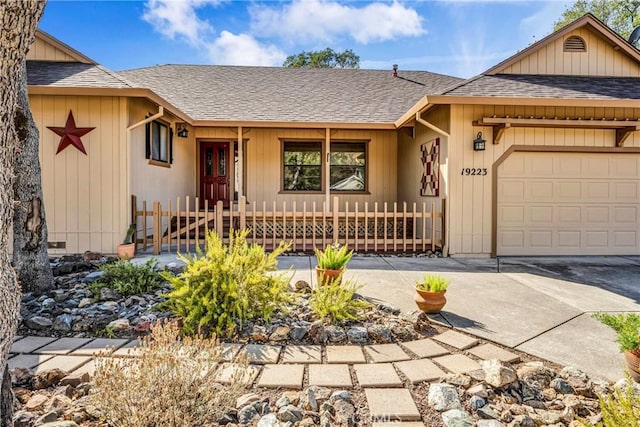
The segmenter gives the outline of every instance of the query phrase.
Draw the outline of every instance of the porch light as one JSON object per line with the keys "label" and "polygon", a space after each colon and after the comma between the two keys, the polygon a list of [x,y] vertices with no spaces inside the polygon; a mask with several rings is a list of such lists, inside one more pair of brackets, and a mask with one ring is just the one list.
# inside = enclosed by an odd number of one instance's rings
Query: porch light
{"label": "porch light", "polygon": [[482,132],[478,132],[476,137],[473,142],[473,147],[474,151],[484,151],[485,149],[485,145],[486,141],[483,137]]}
{"label": "porch light", "polygon": [[181,138],[187,138],[188,136],[188,131],[187,124],[185,123],[176,123],[176,135]]}

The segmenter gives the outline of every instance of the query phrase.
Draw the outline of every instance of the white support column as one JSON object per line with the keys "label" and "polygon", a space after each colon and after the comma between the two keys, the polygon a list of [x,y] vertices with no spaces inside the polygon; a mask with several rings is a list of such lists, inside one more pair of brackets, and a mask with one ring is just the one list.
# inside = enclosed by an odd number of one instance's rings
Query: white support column
{"label": "white support column", "polygon": [[238,179],[238,186],[236,190],[238,194],[239,201],[244,194],[243,190],[244,182],[244,178],[243,180],[244,174],[243,167],[244,159],[243,136],[243,127],[238,125],[238,165],[237,169]]}
{"label": "white support column", "polygon": [[331,129],[327,127],[325,130],[325,141],[323,153],[324,158],[325,162],[324,178],[325,196],[325,202],[328,210],[332,210],[332,206],[330,198],[330,149],[330,141]]}

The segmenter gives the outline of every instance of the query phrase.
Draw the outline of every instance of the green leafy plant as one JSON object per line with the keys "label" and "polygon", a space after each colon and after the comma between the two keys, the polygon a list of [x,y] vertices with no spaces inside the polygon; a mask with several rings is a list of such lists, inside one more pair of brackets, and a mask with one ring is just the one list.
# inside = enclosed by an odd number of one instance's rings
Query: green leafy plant
{"label": "green leafy plant", "polygon": [[259,317],[268,321],[276,310],[284,309],[293,302],[294,298],[288,287],[289,279],[286,274],[273,274],[277,266],[277,257],[289,249],[290,244],[282,242],[268,255],[262,246],[255,244],[250,245],[246,240],[248,230],[231,233],[228,246],[223,243],[216,233],[212,231],[207,237],[205,253],[199,250],[194,256],[178,256],[187,264],[183,273],[175,276],[167,272],[162,276],[169,281],[173,289],[166,295],[167,299],[166,305],[178,316],[182,318],[184,331],[189,334],[213,331],[220,336],[231,336],[237,327],[245,323],[248,319]]}
{"label": "green leafy plant", "polygon": [[366,301],[354,298],[355,293],[362,287],[351,281],[347,281],[341,284],[338,279],[336,279],[323,286],[318,286],[313,290],[309,299],[309,304],[314,313],[321,319],[329,320],[332,323],[338,323],[344,321],[361,319],[359,313],[370,305]]}
{"label": "green leafy plant", "polygon": [[324,251],[314,248],[314,252],[318,263],[318,268],[322,269],[337,270],[344,269],[353,256],[353,250],[349,251],[347,245],[341,245],[337,242],[327,246]]}
{"label": "green leafy plant", "polygon": [[425,274],[422,280],[416,283],[416,288],[423,291],[434,292],[442,292],[446,290],[449,285],[451,281],[440,275],[432,274]]}
{"label": "green leafy plant", "polygon": [[178,426],[216,425],[229,408],[234,406],[238,397],[247,392],[243,381],[247,379],[246,360],[235,361],[234,370],[228,383],[222,386],[219,378],[223,370],[230,366],[223,363],[223,347],[215,338],[207,339],[200,337],[182,337],[180,327],[174,323],[158,323],[151,327],[152,334],[143,339],[135,350],[136,357],[113,357],[113,350],[100,353],[96,360],[96,370],[89,399],[99,410],[107,425],[118,427]]}
{"label": "green leafy plant", "polygon": [[100,290],[105,287],[112,288],[124,296],[140,294],[150,292],[158,288],[165,282],[157,270],[158,261],[154,258],[152,258],[143,264],[134,264],[128,260],[120,260],[107,264],[103,265],[101,269],[104,273],[97,281],[89,285],[88,288],[94,295],[99,296]]}
{"label": "green leafy plant", "polygon": [[133,243],[133,239],[132,241],[133,236],[136,231],[136,223],[131,223],[129,227],[126,232],[125,237],[122,244],[126,245],[127,244]]}
{"label": "green leafy plant", "polygon": [[635,387],[632,378],[627,373],[627,380],[624,388],[616,388],[612,394],[608,395],[599,395],[599,401],[602,414],[602,423],[597,424],[600,426],[609,427],[640,427],[640,394]]}
{"label": "green leafy plant", "polygon": [[618,343],[621,352],[630,351],[635,353],[640,357],[640,314],[632,313],[624,313],[612,314],[599,312],[593,314],[593,317],[597,319],[604,324],[612,328],[617,334],[616,342]]}

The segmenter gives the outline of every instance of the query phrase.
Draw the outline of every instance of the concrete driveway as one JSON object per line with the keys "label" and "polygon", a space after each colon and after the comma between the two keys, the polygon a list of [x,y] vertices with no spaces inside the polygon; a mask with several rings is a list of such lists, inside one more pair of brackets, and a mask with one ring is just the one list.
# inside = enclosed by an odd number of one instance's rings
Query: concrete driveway
{"label": "concrete driveway", "polygon": [[[346,275],[364,285],[361,293],[369,297],[394,304],[404,310],[415,310],[413,283],[427,272],[438,272],[453,280],[447,294],[448,303],[442,313],[432,318],[455,328],[560,364],[576,366],[593,375],[615,381],[624,375],[623,359],[618,351],[613,331],[591,318],[591,313],[598,311],[640,311],[640,257],[556,257],[480,259],[474,258],[424,258],[381,256],[360,256],[352,258]],[[287,256],[280,259],[279,268],[295,267],[295,278],[316,282],[312,269],[315,264],[313,257],[299,256]]]}

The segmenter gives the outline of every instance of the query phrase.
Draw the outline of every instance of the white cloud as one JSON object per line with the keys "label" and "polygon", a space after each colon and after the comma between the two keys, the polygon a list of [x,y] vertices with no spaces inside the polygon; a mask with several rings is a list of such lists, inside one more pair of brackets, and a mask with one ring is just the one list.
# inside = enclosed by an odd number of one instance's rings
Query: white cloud
{"label": "white cloud", "polygon": [[200,44],[203,38],[210,34],[213,30],[212,26],[206,21],[200,19],[195,12],[197,8],[210,4],[218,4],[220,0],[148,0],[145,4],[145,9],[142,18],[153,26],[156,31],[172,39],[178,36],[183,37],[190,43],[196,45]]}
{"label": "white cloud", "polygon": [[273,45],[265,45],[260,43],[250,35],[246,34],[236,34],[226,31],[222,31],[217,39],[208,46],[211,59],[217,64],[236,65],[246,65],[269,66],[281,65],[286,56],[286,54]]}
{"label": "white cloud", "polygon": [[422,23],[422,18],[416,10],[405,6],[396,1],[387,4],[375,2],[359,7],[350,6],[327,0],[296,0],[279,8],[257,5],[250,8],[252,32],[261,36],[273,36],[296,41],[319,41],[328,42],[340,37],[349,37],[360,43],[389,40],[400,37],[417,36],[425,33]]}

